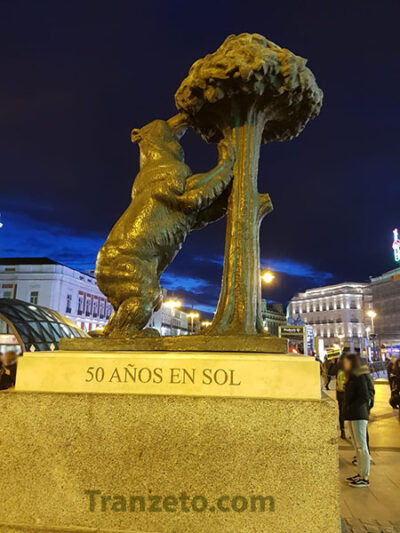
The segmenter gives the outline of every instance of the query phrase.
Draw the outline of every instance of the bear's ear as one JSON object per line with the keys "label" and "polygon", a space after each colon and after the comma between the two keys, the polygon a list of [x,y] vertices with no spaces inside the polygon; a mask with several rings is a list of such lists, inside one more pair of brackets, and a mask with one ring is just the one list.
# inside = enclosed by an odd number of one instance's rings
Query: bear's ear
{"label": "bear's ear", "polygon": [[133,128],[131,132],[131,140],[133,143],[140,142],[141,138],[140,131],[140,129]]}

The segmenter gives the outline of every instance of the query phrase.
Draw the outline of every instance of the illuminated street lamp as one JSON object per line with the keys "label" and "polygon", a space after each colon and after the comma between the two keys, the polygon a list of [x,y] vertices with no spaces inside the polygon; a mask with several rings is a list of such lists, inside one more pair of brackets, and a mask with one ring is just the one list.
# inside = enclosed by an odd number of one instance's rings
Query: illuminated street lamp
{"label": "illuminated street lamp", "polygon": [[275,279],[275,275],[269,269],[262,274],[261,278],[266,284],[270,284]]}
{"label": "illuminated street lamp", "polygon": [[345,336],[344,334],[338,334],[337,337],[338,338],[340,343],[340,347],[343,348],[343,340]]}
{"label": "illuminated street lamp", "polygon": [[199,317],[200,316],[198,312],[190,312],[189,314],[188,312],[188,317],[191,318],[191,333],[194,333],[194,319]]}
{"label": "illuminated street lamp", "polygon": [[164,302],[164,305],[169,308],[171,309],[178,308],[182,306],[182,302],[178,300],[172,300],[172,299]]}
{"label": "illuminated street lamp", "polygon": [[201,324],[204,328],[211,326],[212,322],[208,321],[202,321]]}
{"label": "illuminated street lamp", "polygon": [[376,319],[377,313],[372,309],[371,309],[367,311],[367,314],[371,320],[372,334],[374,334],[375,333],[374,322],[375,317]]}

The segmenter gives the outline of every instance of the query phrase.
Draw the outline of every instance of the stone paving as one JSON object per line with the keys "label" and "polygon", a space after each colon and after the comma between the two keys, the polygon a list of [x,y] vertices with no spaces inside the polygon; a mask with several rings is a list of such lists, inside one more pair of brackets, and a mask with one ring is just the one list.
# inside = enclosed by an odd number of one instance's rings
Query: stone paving
{"label": "stone paving", "polygon": [[[376,384],[376,395],[375,406],[372,411],[369,429],[372,463],[370,480],[371,484],[369,488],[356,489],[347,485],[344,478],[357,473],[351,463],[354,453],[350,440],[339,440],[340,474],[342,527],[343,533],[400,533],[400,426],[399,413],[389,407],[389,385],[385,382],[380,380]],[[333,391],[329,393],[334,398]],[[330,387],[334,389],[334,383]]]}
{"label": "stone paving", "polygon": [[357,519],[349,519],[343,520],[342,527],[342,532],[345,533],[400,533],[400,522],[381,522],[375,521],[363,522]]}

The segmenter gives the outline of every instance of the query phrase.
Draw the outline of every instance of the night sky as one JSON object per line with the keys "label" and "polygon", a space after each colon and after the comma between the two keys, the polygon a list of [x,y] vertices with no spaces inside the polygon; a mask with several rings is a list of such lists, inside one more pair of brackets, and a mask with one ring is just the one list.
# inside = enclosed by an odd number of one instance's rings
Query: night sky
{"label": "night sky", "polygon": [[[308,64],[325,94],[322,112],[295,141],[262,146],[259,175],[259,191],[270,193],[276,210],[264,220],[261,229],[261,262],[277,272],[277,282],[263,292],[265,297],[285,302],[296,292],[315,286],[345,281],[362,281],[395,267],[391,251],[392,228],[400,226],[399,130],[400,118],[400,0],[297,0],[276,2],[236,1],[166,1],[0,0],[0,213],[4,226],[0,231],[0,256],[47,256],[79,269],[93,268],[97,251],[116,219],[129,204],[132,181],[138,170],[138,148],[130,143],[130,130],[158,118],[166,119],[175,113],[174,94],[193,61],[216,49],[230,33],[256,32],[308,59]],[[162,284],[199,310],[212,310],[217,301],[222,268],[225,220],[190,235],[180,253],[164,275]],[[207,171],[216,164],[216,146],[206,144],[191,131],[182,140],[187,162],[194,172]]]}

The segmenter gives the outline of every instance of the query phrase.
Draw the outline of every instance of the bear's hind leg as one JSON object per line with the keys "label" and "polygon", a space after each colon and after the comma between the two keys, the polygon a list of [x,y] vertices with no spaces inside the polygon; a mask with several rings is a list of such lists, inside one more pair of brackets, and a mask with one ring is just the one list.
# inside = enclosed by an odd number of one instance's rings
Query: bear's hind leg
{"label": "bear's hind leg", "polygon": [[112,321],[107,325],[106,335],[113,337],[126,337],[137,336],[146,325],[150,319],[154,308],[157,306],[161,297],[161,293],[156,291],[152,298],[140,296],[133,296],[123,301],[114,315]]}

